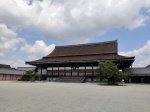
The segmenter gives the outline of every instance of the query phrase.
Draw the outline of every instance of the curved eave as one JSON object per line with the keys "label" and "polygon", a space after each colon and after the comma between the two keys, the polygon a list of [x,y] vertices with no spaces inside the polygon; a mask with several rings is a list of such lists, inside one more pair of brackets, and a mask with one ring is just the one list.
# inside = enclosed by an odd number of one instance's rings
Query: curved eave
{"label": "curved eave", "polygon": [[126,67],[130,67],[131,65],[134,61],[134,58],[136,57],[125,57],[127,58],[119,59],[106,59],[92,60],[74,60],[60,61],[48,61],[46,62],[41,60],[43,59],[40,60],[28,62],[25,63],[27,64],[34,65],[36,65],[34,66],[43,65],[58,64],[66,64],[71,63],[69,64],[74,63],[95,63],[101,61],[109,61],[107,60],[118,63],[124,63],[122,64]]}

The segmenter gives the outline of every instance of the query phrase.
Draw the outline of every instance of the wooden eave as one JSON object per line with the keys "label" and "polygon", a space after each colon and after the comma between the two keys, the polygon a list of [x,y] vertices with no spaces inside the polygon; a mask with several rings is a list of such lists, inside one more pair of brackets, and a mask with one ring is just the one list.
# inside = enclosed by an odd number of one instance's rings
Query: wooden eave
{"label": "wooden eave", "polygon": [[101,60],[101,61],[108,60],[117,61],[122,60],[126,60],[130,61],[128,60],[134,61],[134,57],[126,57],[118,55],[114,55],[116,54],[112,55],[100,55],[84,56],[76,56],[72,57],[74,56],[66,57],[59,57],[43,58],[35,61],[27,62],[25,63],[30,64],[37,64],[56,63],[71,62],[69,63],[74,62],[95,62],[93,61],[97,62]]}

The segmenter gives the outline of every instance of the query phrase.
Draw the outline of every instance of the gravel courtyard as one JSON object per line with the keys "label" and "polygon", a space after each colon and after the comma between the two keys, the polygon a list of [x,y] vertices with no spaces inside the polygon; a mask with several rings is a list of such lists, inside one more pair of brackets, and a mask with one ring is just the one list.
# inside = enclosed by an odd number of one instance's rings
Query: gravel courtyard
{"label": "gravel courtyard", "polygon": [[107,86],[101,85],[94,83],[70,83],[48,82],[28,82],[6,81],[0,81],[0,112],[150,112],[150,85],[142,84],[125,84],[125,86]]}

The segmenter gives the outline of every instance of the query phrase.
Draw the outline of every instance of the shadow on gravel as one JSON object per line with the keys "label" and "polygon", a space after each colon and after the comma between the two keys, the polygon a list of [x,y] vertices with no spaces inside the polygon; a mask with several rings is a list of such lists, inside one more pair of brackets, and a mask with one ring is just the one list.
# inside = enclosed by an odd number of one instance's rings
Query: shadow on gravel
{"label": "shadow on gravel", "polygon": [[45,83],[49,81],[12,81],[10,82],[17,83]]}
{"label": "shadow on gravel", "polygon": [[125,84],[112,85],[109,85],[105,83],[100,83],[97,85],[104,86],[129,86]]}

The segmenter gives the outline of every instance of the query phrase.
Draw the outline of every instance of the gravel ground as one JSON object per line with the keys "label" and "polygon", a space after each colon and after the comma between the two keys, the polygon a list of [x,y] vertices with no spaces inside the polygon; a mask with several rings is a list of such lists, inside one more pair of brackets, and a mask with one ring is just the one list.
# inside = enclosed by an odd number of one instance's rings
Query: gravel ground
{"label": "gravel ground", "polygon": [[70,83],[48,82],[28,82],[6,81],[0,81],[0,112],[150,112],[150,85],[142,84],[126,84],[123,86],[109,86],[101,85],[94,83]]}

